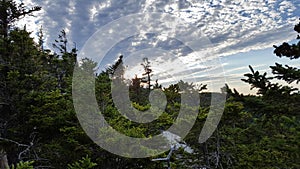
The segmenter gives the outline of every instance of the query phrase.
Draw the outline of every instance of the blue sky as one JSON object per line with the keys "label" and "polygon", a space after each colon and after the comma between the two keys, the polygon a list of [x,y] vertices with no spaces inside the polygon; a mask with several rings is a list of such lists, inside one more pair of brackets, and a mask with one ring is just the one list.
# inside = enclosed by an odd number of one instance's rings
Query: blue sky
{"label": "blue sky", "polygon": [[[273,54],[274,48],[272,47],[264,49],[251,51],[243,53],[240,53],[221,58],[221,62],[223,63],[226,79],[227,82],[230,87],[235,88],[240,92],[255,94],[257,90],[249,90],[250,87],[249,84],[245,83],[240,80],[240,79],[245,77],[241,76],[246,73],[250,73],[249,65],[250,65],[256,70],[257,70],[262,73],[266,71],[268,75],[272,76],[270,67],[268,66],[274,66],[276,62],[284,65],[287,64],[291,66],[294,66],[299,68],[300,66],[299,62],[296,60],[290,60],[287,58],[279,58],[277,57]],[[292,86],[300,88],[299,87],[299,85],[295,84],[291,84]],[[281,81],[273,80],[275,82],[281,83]]]}
{"label": "blue sky", "polygon": [[[199,58],[189,57],[184,57],[185,68],[179,69],[176,73],[174,67],[180,68],[182,66],[176,66],[178,61],[171,59],[168,52],[173,50],[164,46],[161,51],[156,49],[156,52],[160,52],[161,56],[153,59],[153,63],[157,69],[156,72],[170,71],[169,75],[161,76],[162,82],[172,81],[170,79],[182,78],[194,74],[197,78],[192,79],[194,83],[203,83],[214,84],[225,81],[232,87],[243,93],[254,93],[254,91],[249,91],[250,86],[242,82],[243,74],[249,72],[248,65],[252,65],[256,70],[265,71],[269,72],[269,66],[277,62],[285,64],[288,63],[299,67],[298,61],[290,61],[286,59],[280,59],[273,55],[273,44],[278,45],[285,41],[289,42],[295,38],[296,34],[293,30],[294,25],[298,23],[300,15],[300,4],[299,0],[237,0],[233,1],[227,0],[117,0],[91,0],[87,1],[81,0],[22,0],[25,4],[42,6],[43,10],[37,13],[37,17],[30,17],[21,21],[20,25],[26,24],[28,29],[33,32],[33,37],[41,25],[44,29],[46,46],[50,47],[58,35],[60,30],[65,29],[68,35],[69,42],[75,42],[79,50],[82,50],[87,41],[93,34],[106,25],[125,16],[139,13],[160,12],[174,16],[199,29],[202,33],[210,42],[209,51],[214,51],[209,54],[201,55],[206,57],[201,58],[201,64],[199,64]],[[128,56],[128,69],[131,75],[136,74],[143,68],[138,64],[141,59],[136,59],[142,52],[136,50]],[[218,62],[215,67],[222,65],[223,72],[214,72],[211,65],[211,60]],[[163,44],[161,38],[160,41],[152,42],[154,48],[158,49],[157,44]],[[126,50],[119,44],[118,50],[123,54]],[[108,60],[114,61],[117,56],[110,55]],[[143,51],[143,54],[151,54],[156,53],[149,51]],[[201,72],[210,72],[204,77]],[[127,42],[133,44],[132,39]],[[131,66],[133,63],[139,66]],[[189,69],[189,74],[185,69]]]}

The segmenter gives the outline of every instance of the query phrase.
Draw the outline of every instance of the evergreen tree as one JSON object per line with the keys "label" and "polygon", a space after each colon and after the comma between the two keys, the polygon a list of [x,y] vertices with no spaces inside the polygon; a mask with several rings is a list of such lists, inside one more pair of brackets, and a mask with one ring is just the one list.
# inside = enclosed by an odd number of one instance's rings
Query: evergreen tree
{"label": "evergreen tree", "polygon": [[143,63],[140,64],[142,65],[144,69],[144,73],[141,75],[145,76],[141,79],[141,82],[147,84],[148,91],[150,91],[152,85],[151,84],[151,78],[152,74],[151,76],[152,70],[150,64],[150,60],[149,62],[148,58],[143,58]]}
{"label": "evergreen tree", "polygon": [[13,23],[26,16],[27,15],[32,15],[33,13],[33,12],[41,10],[41,7],[37,6],[27,9],[24,5],[24,3],[17,4],[15,1],[11,0],[1,0],[0,3],[0,35],[1,35],[5,38],[7,37]]}
{"label": "evergreen tree", "polygon": [[[298,33],[297,37],[298,41],[296,44],[289,44],[285,42],[281,45],[277,47],[277,46],[274,45],[275,51],[274,49],[274,53],[279,57],[283,57],[284,56],[292,60],[294,59],[298,59],[300,56],[300,21],[299,24],[295,25],[294,30]],[[276,63],[275,66],[270,66],[272,70],[272,73],[276,75],[275,78],[279,79],[280,80],[284,80],[289,83],[290,83],[294,82],[299,83],[300,79],[300,70],[297,68],[286,65],[284,66],[281,64]]]}
{"label": "evergreen tree", "polygon": [[[275,77],[268,77],[266,73],[261,74],[250,66],[251,73],[244,75],[248,78],[242,80],[252,85],[252,88],[258,88],[258,93],[261,97],[240,97],[239,100],[243,102],[248,111],[254,111],[249,115],[253,121],[248,126],[244,137],[247,135],[247,138],[238,138],[241,143],[248,142],[249,146],[240,147],[238,151],[246,154],[240,154],[243,158],[239,160],[240,166],[246,168],[255,166],[257,168],[299,168],[300,165],[298,161],[293,160],[299,156],[299,144],[296,140],[299,136],[300,121],[299,112],[300,108],[299,104],[300,98],[299,89],[290,86],[272,82],[271,79],[275,78],[286,81],[288,83],[299,82],[299,69],[291,67],[287,65],[284,67],[280,64],[276,63],[276,66],[270,66]],[[291,59],[295,59],[299,58],[299,43],[291,45],[285,42],[278,47],[276,45],[274,52],[279,57],[285,56]],[[299,32],[299,24],[295,26],[295,31]],[[256,152],[251,155],[250,152]]]}

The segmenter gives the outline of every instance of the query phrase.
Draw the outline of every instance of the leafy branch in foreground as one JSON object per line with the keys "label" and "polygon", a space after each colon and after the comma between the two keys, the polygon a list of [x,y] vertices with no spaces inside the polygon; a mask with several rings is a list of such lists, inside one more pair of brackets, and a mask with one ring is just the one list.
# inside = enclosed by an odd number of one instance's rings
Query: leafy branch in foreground
{"label": "leafy branch in foreground", "polygon": [[20,161],[22,162],[17,163],[15,167],[13,164],[11,169],[34,169],[33,165],[34,161],[28,161],[24,162]]}
{"label": "leafy branch in foreground", "polygon": [[87,156],[85,157],[82,158],[82,159],[71,164],[68,164],[68,169],[89,169],[94,167],[98,165],[97,164],[92,162],[90,158]]}

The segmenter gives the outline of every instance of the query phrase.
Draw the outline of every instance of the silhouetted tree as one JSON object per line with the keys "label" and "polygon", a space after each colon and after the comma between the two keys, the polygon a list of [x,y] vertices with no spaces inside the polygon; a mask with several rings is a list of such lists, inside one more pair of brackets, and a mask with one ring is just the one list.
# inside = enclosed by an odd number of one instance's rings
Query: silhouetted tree
{"label": "silhouetted tree", "polygon": [[1,0],[0,3],[0,35],[7,37],[12,24],[27,15],[32,15],[33,13],[33,12],[41,10],[41,7],[37,6],[35,6],[29,9],[23,5],[25,4],[23,3],[17,4],[15,1],[11,0]]}
{"label": "silhouetted tree", "polygon": [[[285,42],[282,45],[278,46],[274,45],[274,49],[275,48],[274,52],[278,57],[282,57],[284,56],[292,60],[293,59],[298,59],[300,56],[300,21],[296,26],[295,24],[294,30],[298,33],[297,37],[298,41],[296,44],[289,44]],[[272,73],[276,75],[275,78],[282,80],[284,80],[289,83],[290,83],[294,82],[299,83],[300,79],[300,70],[297,68],[286,65],[284,66],[281,64],[276,63],[275,66],[270,66],[271,70],[272,68]]]}
{"label": "silhouetted tree", "polygon": [[142,75],[144,76],[141,80],[142,83],[146,83],[149,91],[150,91],[152,85],[151,84],[151,76],[152,70],[150,64],[150,60],[149,62],[148,58],[143,58],[143,63],[140,64],[142,65],[144,69],[144,73]]}

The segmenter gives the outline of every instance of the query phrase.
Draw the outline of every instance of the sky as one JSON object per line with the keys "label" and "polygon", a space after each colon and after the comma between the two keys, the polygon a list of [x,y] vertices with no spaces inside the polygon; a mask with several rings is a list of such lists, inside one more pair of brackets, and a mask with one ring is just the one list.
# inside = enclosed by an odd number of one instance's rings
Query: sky
{"label": "sky", "polygon": [[[114,62],[118,56],[123,53],[128,78],[141,74],[144,68],[140,65],[143,57],[148,57],[153,69],[153,78],[166,85],[182,79],[197,84],[208,84],[208,88],[213,91],[217,91],[226,82],[230,88],[236,88],[239,92],[255,94],[255,91],[250,91],[250,85],[241,81],[243,74],[250,72],[248,65],[252,65],[253,69],[271,74],[269,66],[279,63],[300,66],[299,62],[277,57],[273,54],[273,45],[280,45],[283,41],[293,42],[297,35],[293,30],[294,25],[299,22],[300,12],[300,0],[294,0],[164,0],[62,0],[21,0],[27,5],[32,6],[37,5],[42,7],[42,11],[35,13],[36,17],[29,17],[20,21],[19,25],[27,24],[27,29],[33,32],[31,36],[36,37],[36,33],[42,25],[45,36],[45,46],[51,48],[52,44],[62,29],[66,31],[68,37],[70,48],[74,46],[74,41],[79,51],[79,56],[103,55],[99,62],[99,57],[93,58],[98,61],[100,69]],[[156,16],[152,15],[153,11],[161,14]],[[87,48],[91,45],[95,48]],[[173,26],[177,30],[172,30]]]}

